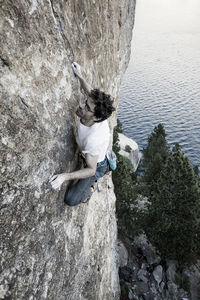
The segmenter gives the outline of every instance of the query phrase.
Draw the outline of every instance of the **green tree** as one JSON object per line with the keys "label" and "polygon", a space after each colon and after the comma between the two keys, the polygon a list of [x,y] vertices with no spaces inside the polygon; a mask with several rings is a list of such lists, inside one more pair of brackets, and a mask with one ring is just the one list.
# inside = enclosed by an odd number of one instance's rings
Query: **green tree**
{"label": "green tree", "polygon": [[113,131],[113,150],[116,154],[117,155],[118,155],[120,150],[119,139],[118,132],[116,128],[116,126]]}
{"label": "green tree", "polygon": [[143,148],[143,156],[144,154],[143,160],[143,164],[146,169],[150,163],[152,162],[156,153],[160,153],[160,155],[164,158],[166,158],[168,154],[168,148],[167,143],[165,130],[163,125],[162,124],[158,124],[160,125],[156,126],[151,134],[148,138],[148,143],[146,148]]}
{"label": "green tree", "polygon": [[193,170],[194,168],[194,172],[198,177],[199,171],[199,170],[198,166],[194,166]]}
{"label": "green tree", "polygon": [[118,225],[123,226],[128,233],[133,233],[134,228],[135,230],[134,218],[137,214],[137,210],[135,204],[136,199],[138,194],[137,195],[136,175],[135,175],[131,161],[127,158],[119,154],[117,156],[117,169],[112,173],[112,177],[114,185],[114,189],[115,193],[117,199],[116,206],[118,221]]}
{"label": "green tree", "polygon": [[122,124],[118,118],[117,120],[117,124],[114,128],[113,133],[113,150],[116,154],[117,155],[118,155],[120,150],[119,139],[118,133],[123,133]]}
{"label": "green tree", "polygon": [[143,148],[143,156],[142,167],[144,172],[143,173],[143,181],[145,185],[144,192],[145,195],[149,195],[154,190],[155,186],[156,183],[159,177],[163,166],[165,162],[169,152],[169,148],[167,143],[165,130],[162,124],[159,124],[159,125],[155,127],[152,133],[148,138],[148,143],[146,148]]}
{"label": "green tree", "polygon": [[129,145],[126,145],[125,147],[125,151],[129,153],[131,153],[132,149]]}
{"label": "green tree", "polygon": [[142,214],[144,222],[144,229],[150,241],[154,245],[158,248],[163,258],[175,259],[182,263],[186,263],[195,262],[200,256],[200,192],[198,179],[188,159],[181,150],[179,145],[177,143],[169,155],[157,181],[156,188],[149,197],[150,204],[147,211]]}
{"label": "green tree", "polygon": [[117,119],[117,126],[115,128],[118,133],[123,133],[122,123],[121,123],[119,119]]}
{"label": "green tree", "polygon": [[114,130],[113,135],[113,150],[117,156],[117,169],[112,172],[112,177],[114,185],[114,189],[115,193],[117,199],[116,206],[118,221],[118,225],[123,227],[126,231],[128,233],[132,232],[134,228],[134,217],[136,214],[136,208],[134,204],[137,197],[137,192],[136,179],[137,177],[134,171],[131,161],[127,158],[119,154],[120,148],[119,141],[118,132],[121,132],[121,126],[118,121],[119,129],[117,126]]}

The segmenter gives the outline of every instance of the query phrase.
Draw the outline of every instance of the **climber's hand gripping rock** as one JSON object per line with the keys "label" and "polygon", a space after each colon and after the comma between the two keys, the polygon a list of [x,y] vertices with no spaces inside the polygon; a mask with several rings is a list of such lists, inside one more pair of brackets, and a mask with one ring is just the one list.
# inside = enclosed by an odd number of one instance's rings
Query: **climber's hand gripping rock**
{"label": "climber's hand gripping rock", "polygon": [[52,176],[50,180],[48,181],[50,182],[52,187],[54,190],[59,189],[60,191],[61,186],[65,181],[70,180],[70,176],[68,176],[68,173],[63,173],[56,175]]}
{"label": "climber's hand gripping rock", "polygon": [[84,75],[83,75],[81,66],[78,63],[74,62],[72,64],[72,69],[74,73],[78,78],[80,82],[81,86],[88,95],[90,94],[92,89],[90,85],[87,82]]}
{"label": "climber's hand gripping rock", "polygon": [[72,67],[74,74],[80,78],[82,78],[82,76],[81,67],[78,63],[74,62],[72,63]]}

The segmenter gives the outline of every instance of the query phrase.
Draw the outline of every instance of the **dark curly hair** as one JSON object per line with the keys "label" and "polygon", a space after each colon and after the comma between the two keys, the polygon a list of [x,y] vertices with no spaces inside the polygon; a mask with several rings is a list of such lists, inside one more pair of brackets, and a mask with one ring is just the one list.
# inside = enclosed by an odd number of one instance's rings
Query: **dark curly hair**
{"label": "dark curly hair", "polygon": [[110,95],[106,94],[103,92],[97,89],[92,89],[89,95],[92,99],[95,105],[94,114],[94,115],[96,118],[100,118],[101,119],[95,122],[100,122],[107,119],[107,118],[111,116],[112,112],[116,109],[112,106],[114,101],[112,100]]}

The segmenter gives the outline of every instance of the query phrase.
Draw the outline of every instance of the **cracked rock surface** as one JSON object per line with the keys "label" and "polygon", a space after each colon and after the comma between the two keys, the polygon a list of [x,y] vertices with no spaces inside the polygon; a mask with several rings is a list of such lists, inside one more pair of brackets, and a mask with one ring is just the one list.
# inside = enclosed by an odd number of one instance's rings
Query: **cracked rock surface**
{"label": "cracked rock surface", "polygon": [[[57,299],[62,300],[106,300],[119,299],[119,291],[116,246],[117,234],[115,212],[115,200],[110,176],[103,177],[101,193],[95,192],[89,202],[76,207],[66,207],[63,202],[66,185],[62,187],[60,192],[49,190],[46,184],[50,176],[56,173],[73,171],[77,166],[77,152],[74,136],[75,112],[79,99],[84,95],[71,69],[71,63],[76,60],[84,68],[87,79],[93,87],[97,87],[112,95],[117,106],[120,81],[127,66],[130,54],[130,46],[134,17],[135,0],[118,1],[84,0],[22,0],[10,1],[1,1],[0,18],[0,77],[1,121],[0,169],[1,207],[1,246],[0,250],[1,264],[0,287],[0,299],[25,300]],[[114,116],[110,121],[111,131],[115,120]]]}

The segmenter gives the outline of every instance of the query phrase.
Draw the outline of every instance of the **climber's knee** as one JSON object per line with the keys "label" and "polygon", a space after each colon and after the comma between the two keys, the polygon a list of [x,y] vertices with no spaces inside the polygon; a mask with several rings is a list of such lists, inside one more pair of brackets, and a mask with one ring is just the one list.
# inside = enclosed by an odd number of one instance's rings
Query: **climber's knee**
{"label": "climber's knee", "polygon": [[87,202],[90,199],[91,195],[91,186],[94,182],[95,180],[95,176],[90,177],[84,179],[80,179],[75,185],[71,186],[69,190],[65,192],[65,197],[64,201],[67,205],[72,206],[78,205],[78,204]]}
{"label": "climber's knee", "polygon": [[68,192],[67,190],[65,196],[64,200],[65,204],[69,205],[70,206],[74,206],[79,204],[80,202],[76,200],[78,200],[76,195],[70,190]]}

